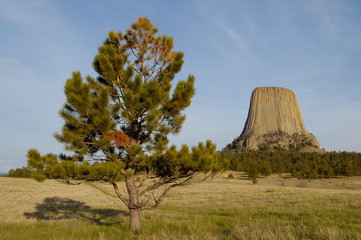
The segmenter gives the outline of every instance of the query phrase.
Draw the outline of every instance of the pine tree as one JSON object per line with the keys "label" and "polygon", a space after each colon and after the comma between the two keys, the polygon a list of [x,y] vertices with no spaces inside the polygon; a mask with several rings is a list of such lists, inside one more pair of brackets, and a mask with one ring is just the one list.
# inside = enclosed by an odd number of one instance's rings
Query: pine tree
{"label": "pine tree", "polygon": [[[39,179],[54,178],[66,180],[104,181],[112,184],[119,199],[128,207],[130,214],[130,229],[138,231],[141,227],[140,212],[157,208],[167,194],[172,188],[189,184],[196,173],[203,172],[206,179],[222,167],[219,161],[215,146],[212,142],[208,141],[190,149],[184,144],[179,151],[175,146],[168,146],[168,135],[179,133],[185,118],[183,110],[188,107],[195,92],[194,85],[195,78],[191,75],[185,80],[179,81],[173,89],[172,82],[182,67],[184,53],[173,51],[173,38],[165,35],[157,36],[158,31],[147,18],[140,17],[125,33],[110,31],[108,37],[100,47],[92,65],[98,74],[97,79],[90,76],[83,78],[80,72],[75,72],[66,82],[64,90],[67,101],[59,112],[65,123],[61,132],[55,134],[55,138],[65,145],[66,150],[74,152],[73,156],[61,156],[60,160],[51,154],[43,156],[35,149],[28,150],[28,165],[34,170],[33,177]],[[119,180],[124,181],[127,191],[125,195],[118,188]]]}

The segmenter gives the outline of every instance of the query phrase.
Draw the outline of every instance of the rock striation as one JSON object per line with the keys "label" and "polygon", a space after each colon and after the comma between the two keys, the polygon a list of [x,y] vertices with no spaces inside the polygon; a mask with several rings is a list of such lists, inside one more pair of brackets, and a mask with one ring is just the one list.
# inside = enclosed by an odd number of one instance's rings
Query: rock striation
{"label": "rock striation", "polygon": [[288,89],[279,87],[258,87],[252,92],[248,116],[243,130],[240,136],[226,147],[234,150],[241,151],[274,150],[282,150],[311,151],[322,152],[319,144],[315,136],[307,131],[304,125],[303,121],[294,92]]}

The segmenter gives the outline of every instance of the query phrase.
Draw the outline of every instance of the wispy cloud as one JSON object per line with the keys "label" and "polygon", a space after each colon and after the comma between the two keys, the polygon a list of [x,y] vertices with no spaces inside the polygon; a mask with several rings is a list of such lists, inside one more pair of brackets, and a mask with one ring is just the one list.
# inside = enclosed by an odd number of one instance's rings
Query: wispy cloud
{"label": "wispy cloud", "polygon": [[213,20],[228,36],[229,37],[236,43],[237,47],[240,51],[242,53],[245,55],[248,55],[250,49],[247,43],[235,30],[228,26],[227,26],[217,19],[213,19]]}
{"label": "wispy cloud", "polygon": [[3,64],[17,64],[18,62],[19,61],[15,58],[7,57],[0,57],[0,63]]}
{"label": "wispy cloud", "polygon": [[6,83],[2,90],[6,89],[11,85],[15,83],[20,83],[29,82],[30,78],[33,84],[39,76],[33,70],[19,60],[13,57],[0,57],[0,70],[1,74],[0,83]]}
{"label": "wispy cloud", "polygon": [[49,5],[49,1],[41,0],[22,1],[16,0],[0,0],[0,20],[13,23],[17,23],[31,28],[32,29],[47,29],[48,31],[64,21],[62,17],[58,14],[56,8]]}
{"label": "wispy cloud", "polygon": [[43,4],[43,1],[32,1],[20,2],[16,0],[2,0],[0,3],[0,18],[11,21],[20,22],[24,24],[28,24],[36,21],[38,20],[40,16],[39,15],[35,15],[33,14],[36,9],[37,8]]}
{"label": "wispy cloud", "polygon": [[[304,9],[310,13],[318,20],[318,24],[321,30],[325,32],[329,38],[337,40],[342,36],[344,21],[345,16],[353,10],[346,5],[341,2],[336,2],[338,1],[333,2],[323,0],[315,1],[305,1],[301,0],[303,1],[299,1],[300,4]],[[350,27],[350,25],[347,26]]]}

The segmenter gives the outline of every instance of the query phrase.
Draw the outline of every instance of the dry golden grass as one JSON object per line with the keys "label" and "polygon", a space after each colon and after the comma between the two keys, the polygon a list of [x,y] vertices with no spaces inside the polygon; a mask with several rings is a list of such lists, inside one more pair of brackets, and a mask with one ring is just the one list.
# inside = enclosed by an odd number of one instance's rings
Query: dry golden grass
{"label": "dry golden grass", "polygon": [[[23,214],[33,212],[37,204],[42,204],[46,198],[57,198],[74,200],[74,205],[77,202],[81,202],[92,208],[97,209],[105,208],[114,209],[126,210],[112,192],[110,191],[113,195],[110,196],[103,193],[89,184],[74,185],[66,184],[53,180],[48,180],[41,182],[31,179],[14,178],[0,177],[0,215],[1,216],[0,222],[11,222],[34,221],[34,218],[28,218]],[[110,186],[103,184],[99,184],[104,188],[108,189]],[[93,183],[94,185],[98,185],[98,183]]]}
{"label": "dry golden grass", "polygon": [[0,235],[7,239],[22,239],[24,231],[28,239],[62,239],[198,239],[356,239],[361,238],[361,177],[319,179],[310,181],[295,179],[277,175],[259,179],[256,185],[240,173],[232,172],[234,179],[227,179],[229,171],[216,176],[213,180],[198,183],[173,190],[158,210],[142,212],[143,229],[139,235],[133,235],[127,229],[127,210],[116,197],[111,186],[105,183],[87,183],[79,185],[70,185],[51,180],[40,183],[34,180],[0,177]]}

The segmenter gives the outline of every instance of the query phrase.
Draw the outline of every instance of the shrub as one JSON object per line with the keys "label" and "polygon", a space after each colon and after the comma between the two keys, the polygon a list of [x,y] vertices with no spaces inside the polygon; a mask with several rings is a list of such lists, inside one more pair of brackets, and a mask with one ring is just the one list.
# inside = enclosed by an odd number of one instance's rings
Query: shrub
{"label": "shrub", "polygon": [[234,179],[234,177],[232,173],[230,173],[229,175],[228,173],[227,179]]}
{"label": "shrub", "polygon": [[21,167],[23,168],[16,168],[15,170],[13,169],[9,170],[8,175],[6,176],[10,177],[25,178],[30,178],[32,173],[32,172],[29,168],[25,167]]}

